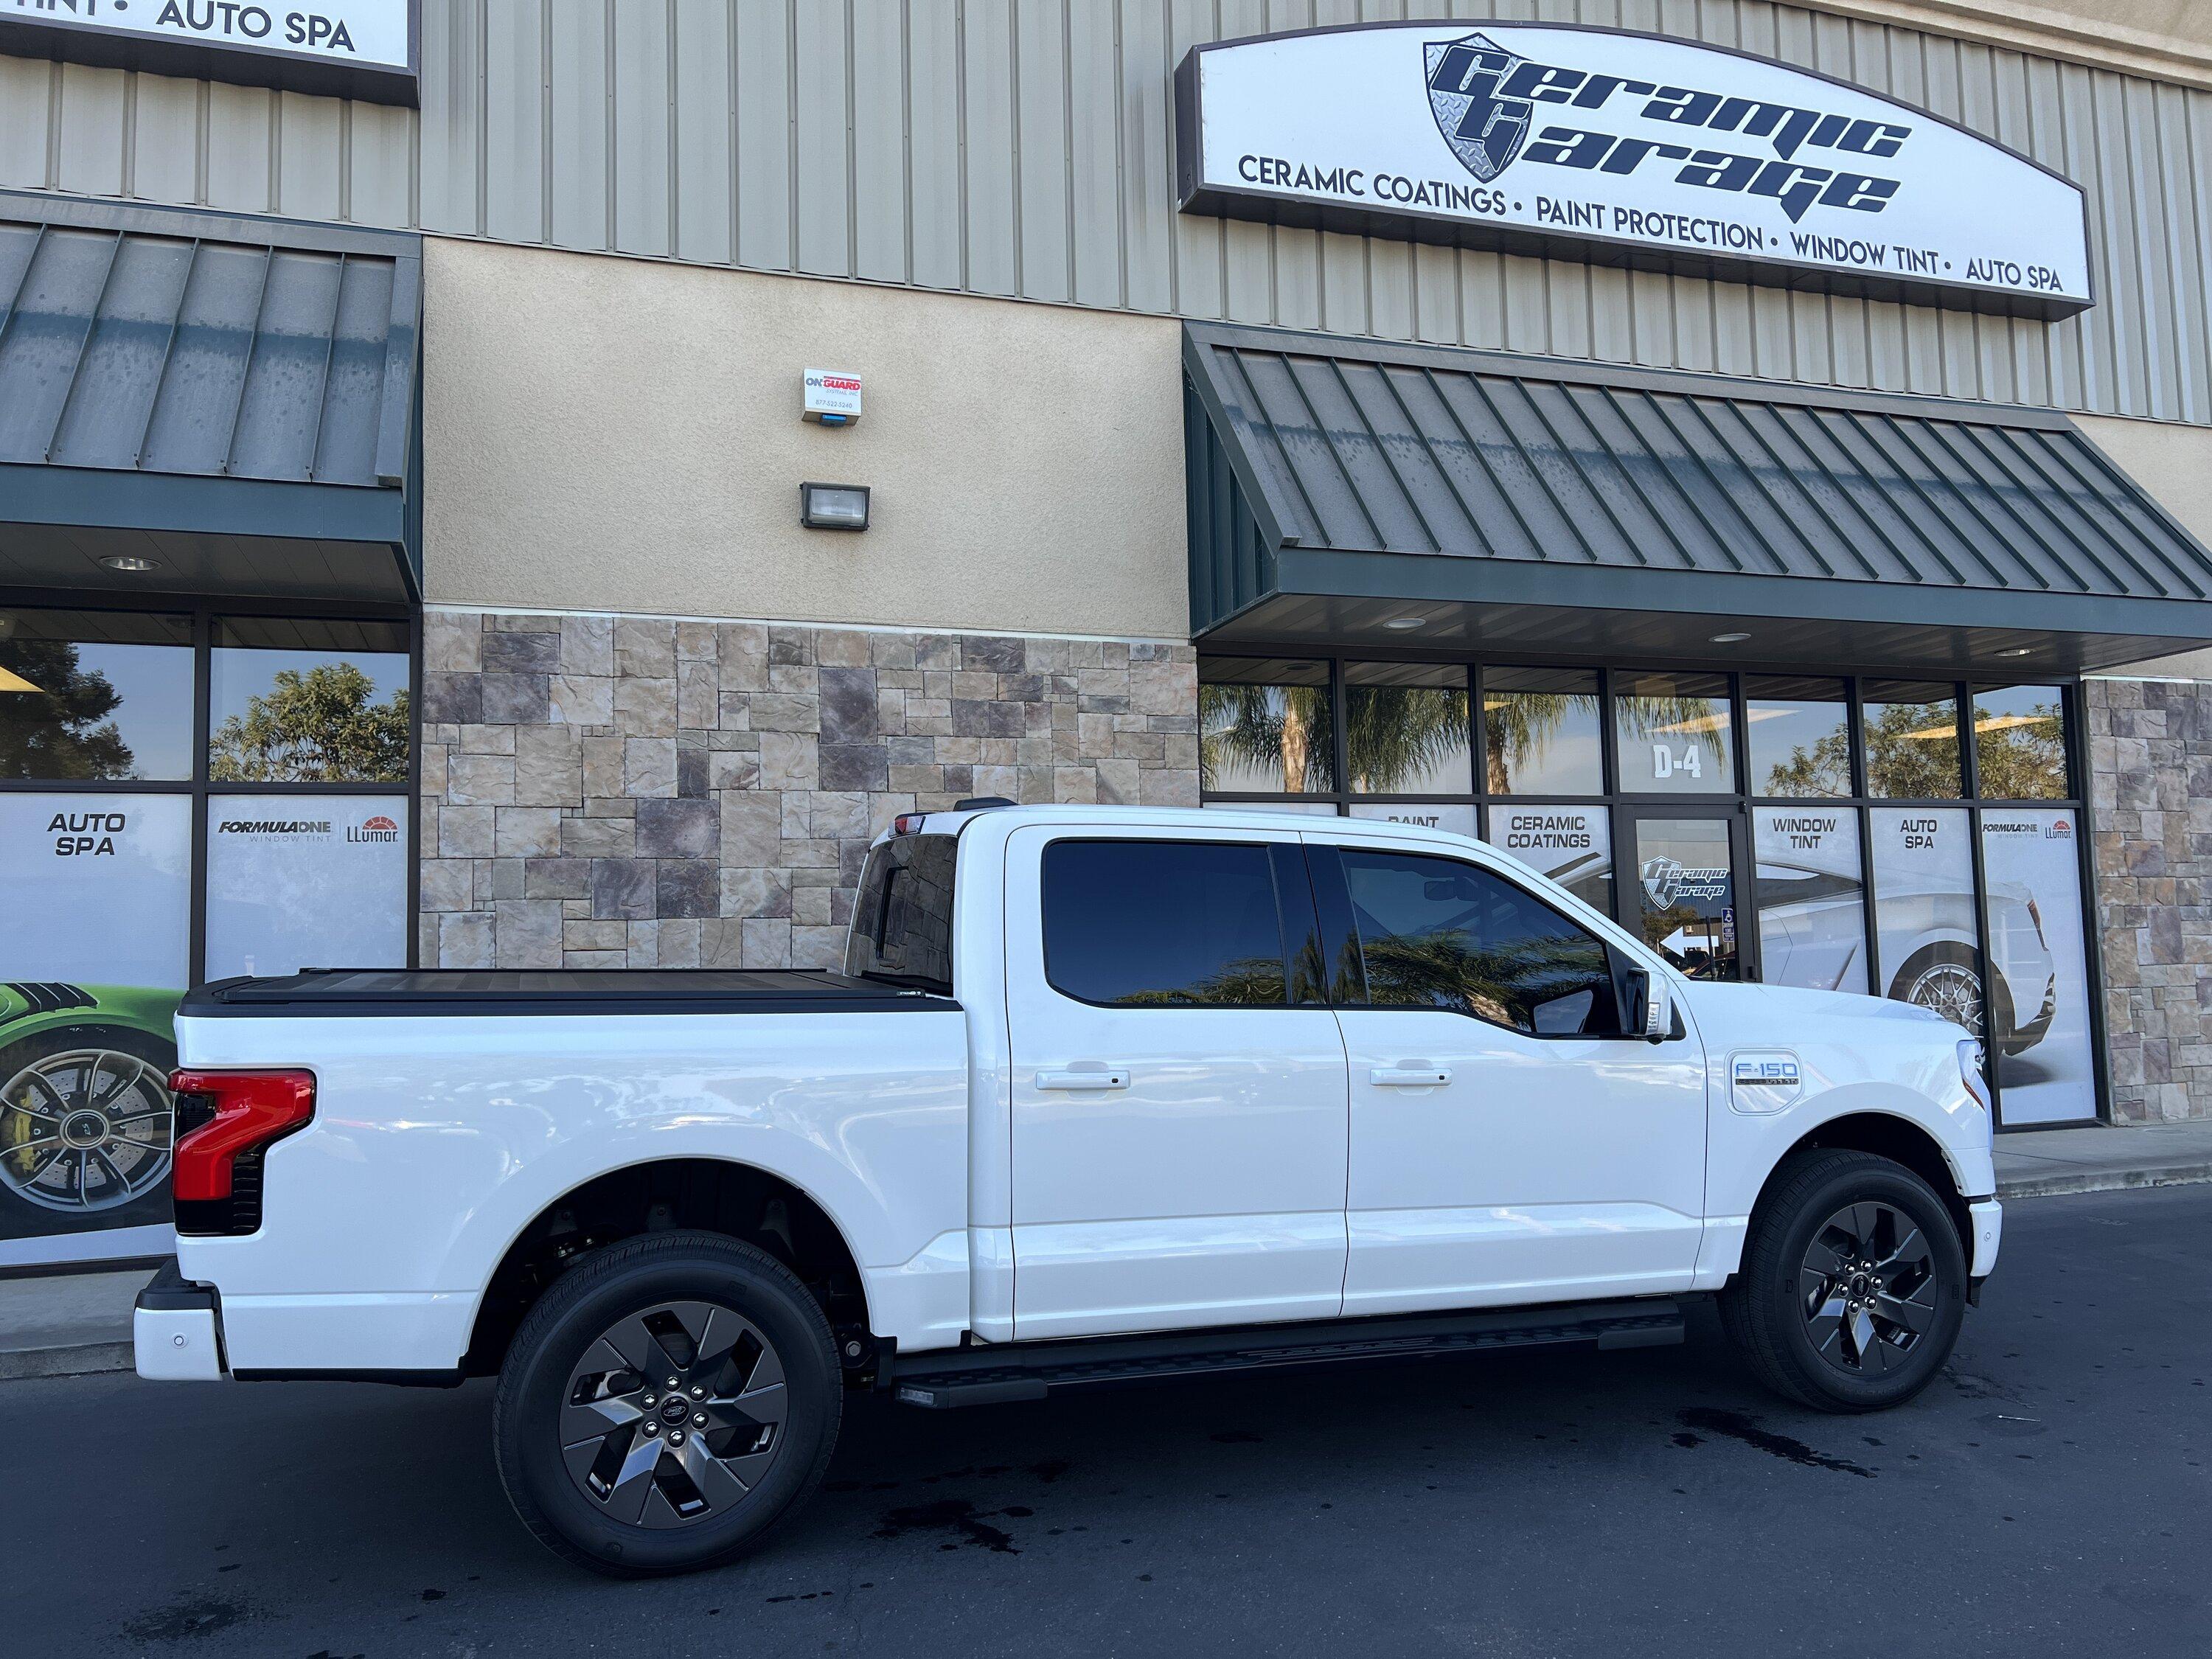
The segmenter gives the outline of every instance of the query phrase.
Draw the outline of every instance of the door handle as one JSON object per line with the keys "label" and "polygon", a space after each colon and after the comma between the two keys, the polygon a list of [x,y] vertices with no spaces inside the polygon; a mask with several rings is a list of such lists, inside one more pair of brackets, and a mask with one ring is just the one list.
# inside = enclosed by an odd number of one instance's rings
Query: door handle
{"label": "door handle", "polygon": [[1375,1066],[1370,1073],[1371,1085],[1381,1087],[1433,1087],[1449,1085],[1453,1074],[1449,1067],[1411,1066]]}
{"label": "door handle", "polygon": [[1127,1069],[1089,1069],[1067,1067],[1039,1069],[1035,1077],[1037,1089],[1079,1091],[1099,1091],[1124,1089],[1129,1086],[1130,1074]]}

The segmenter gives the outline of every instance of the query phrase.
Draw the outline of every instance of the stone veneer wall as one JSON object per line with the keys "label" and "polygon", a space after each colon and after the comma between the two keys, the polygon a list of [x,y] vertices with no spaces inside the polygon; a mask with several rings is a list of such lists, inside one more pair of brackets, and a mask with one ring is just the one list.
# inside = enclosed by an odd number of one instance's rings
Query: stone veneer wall
{"label": "stone veneer wall", "polygon": [[435,609],[424,617],[421,960],[444,967],[760,967],[835,965],[866,845],[897,813],[988,794],[1029,801],[1198,805],[1196,652],[1179,643],[945,634],[579,614],[534,615]]}
{"label": "stone veneer wall", "polygon": [[2212,683],[2106,679],[2086,682],[2092,814],[2114,1116],[2123,1122],[2212,1118]]}

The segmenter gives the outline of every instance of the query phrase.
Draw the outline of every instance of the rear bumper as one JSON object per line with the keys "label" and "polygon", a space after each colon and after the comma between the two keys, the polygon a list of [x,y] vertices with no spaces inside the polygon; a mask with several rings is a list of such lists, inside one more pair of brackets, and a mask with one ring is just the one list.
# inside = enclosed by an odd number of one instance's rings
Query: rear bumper
{"label": "rear bumper", "polygon": [[2002,1211],[2000,1200],[1993,1197],[1969,1204],[1971,1263],[1968,1278],[1976,1281],[1985,1278],[1993,1271],[2000,1249],[2002,1225]]}
{"label": "rear bumper", "polygon": [[184,1280],[173,1257],[140,1292],[135,1304],[133,1331],[135,1365],[139,1376],[150,1380],[221,1380],[224,1375],[219,1303],[214,1287]]}

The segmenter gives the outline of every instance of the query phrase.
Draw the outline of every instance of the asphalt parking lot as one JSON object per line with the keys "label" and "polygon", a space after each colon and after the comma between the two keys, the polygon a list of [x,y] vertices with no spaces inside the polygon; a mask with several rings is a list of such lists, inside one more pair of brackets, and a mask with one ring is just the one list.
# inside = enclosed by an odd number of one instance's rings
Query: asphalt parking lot
{"label": "asphalt parking lot", "polygon": [[2006,1258],[1947,1374],[1916,1404],[1885,1416],[1838,1419],[1786,1408],[1748,1383],[1706,1324],[1680,1350],[1515,1357],[1140,1389],[1044,1404],[935,1414],[864,1401],[852,1411],[826,1492],[760,1555],[686,1580],[616,1584],[575,1573],[542,1552],[511,1520],[490,1465],[488,1388],[423,1393],[356,1385],[153,1386],[126,1375],[0,1383],[11,1431],[0,1510],[9,1652],[63,1655],[888,1654],[915,1656],[1405,1652],[1492,1656],[1806,1654],[2202,1655],[2212,1648],[2212,1579],[2205,1567],[2212,1478],[2212,1186],[2024,1201],[2008,1206]]}

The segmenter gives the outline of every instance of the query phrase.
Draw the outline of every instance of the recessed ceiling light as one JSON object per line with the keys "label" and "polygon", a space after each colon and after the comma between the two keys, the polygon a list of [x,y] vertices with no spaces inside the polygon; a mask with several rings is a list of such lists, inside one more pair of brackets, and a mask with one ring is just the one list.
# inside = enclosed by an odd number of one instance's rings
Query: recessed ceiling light
{"label": "recessed ceiling light", "polygon": [[1747,632],[1723,632],[1710,636],[1711,641],[1718,644],[1730,644],[1746,641],[1753,636]]}
{"label": "recessed ceiling light", "polygon": [[1425,619],[1418,617],[1400,617],[1389,620],[1383,624],[1386,629],[1399,631],[1416,629],[1425,626]]}
{"label": "recessed ceiling light", "polygon": [[1996,655],[2005,658],[2021,658],[2033,654],[2033,647],[2015,647],[1999,651]]}
{"label": "recessed ceiling light", "polygon": [[159,561],[136,556],[116,555],[105,556],[99,561],[105,568],[119,572],[136,574],[151,572],[161,568]]}

